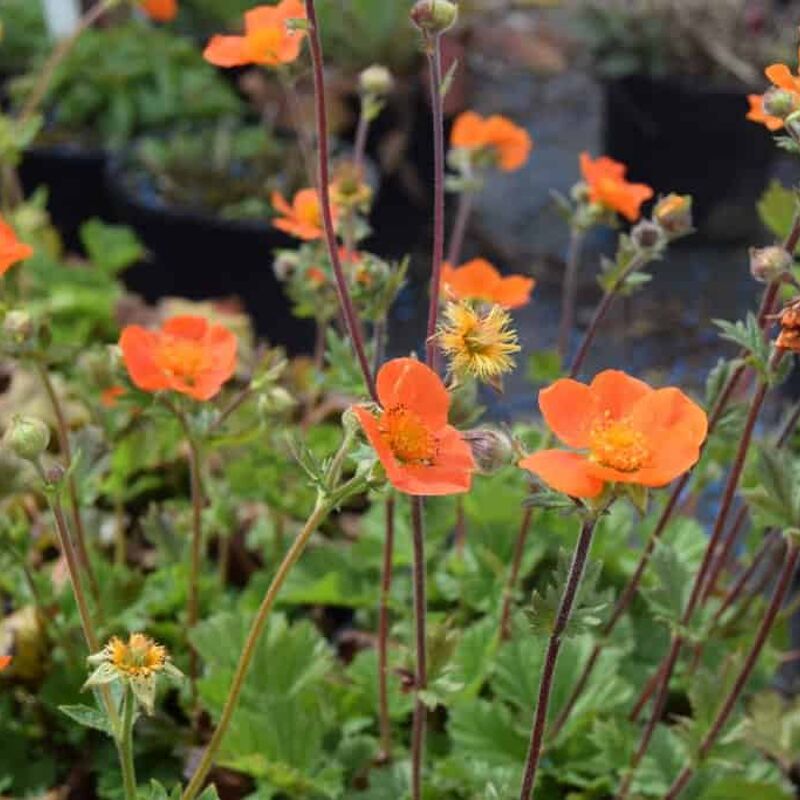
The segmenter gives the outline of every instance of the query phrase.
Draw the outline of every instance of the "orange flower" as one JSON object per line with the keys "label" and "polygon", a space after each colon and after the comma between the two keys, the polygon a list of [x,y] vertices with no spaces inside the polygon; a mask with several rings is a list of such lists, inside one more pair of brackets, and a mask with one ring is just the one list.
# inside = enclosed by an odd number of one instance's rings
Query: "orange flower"
{"label": "orange flower", "polygon": [[[795,108],[800,108],[800,75],[794,76],[788,66],[784,64],[773,64],[765,69],[765,75],[776,88],[781,89],[789,93],[793,99]],[[776,131],[784,127],[784,121],[779,117],[768,114],[764,109],[764,95],[750,94],[748,98],[750,109],[747,115],[747,119],[764,125],[771,131]],[[797,57],[800,61],[800,51]]]}
{"label": "orange flower", "polygon": [[178,5],[177,0],[139,0],[140,8],[153,20],[159,22],[170,22],[177,16],[178,10]]}
{"label": "orange flower", "polygon": [[215,396],[235,372],[237,357],[237,341],[235,335],[223,326],[211,323],[203,317],[189,316],[177,316],[168,320],[158,332],[135,325],[124,328],[119,342],[127,369],[133,382],[139,389],[152,392],[170,389],[200,400],[207,400]]}
{"label": "orange flower", "polygon": [[326,284],[328,281],[327,275],[323,269],[317,266],[310,266],[306,273],[306,279],[313,288],[319,288]]}
{"label": "orange flower", "polygon": [[475,151],[490,152],[501,169],[508,172],[518,170],[528,159],[534,143],[526,130],[516,125],[505,117],[496,114],[485,119],[473,111],[466,111],[459,115],[454,124],[451,134],[451,147]]}
{"label": "orange flower", "polygon": [[351,407],[376,452],[392,485],[405,494],[426,496],[463,493],[469,490],[475,465],[471,450],[458,431],[448,424],[450,397],[440,378],[430,368],[411,358],[398,358],[386,363],[377,375],[377,392],[382,409],[377,416],[362,406]]}
{"label": "orange flower", "polygon": [[305,9],[301,0],[283,0],[275,6],[268,5],[258,6],[244,13],[245,31],[244,36],[214,36],[205,49],[204,58],[212,64],[223,67],[232,67],[253,64],[277,66],[295,61],[299,56],[304,35],[303,31],[290,29],[288,25],[290,19],[306,19]]}
{"label": "orange flower", "polygon": [[[272,192],[271,201],[274,208],[282,216],[272,221],[275,227],[297,238],[307,241],[312,241],[323,237],[324,231],[321,207],[316,189],[306,188],[295,193],[291,206],[280,192]],[[333,213],[335,225],[337,215],[334,207]]]}
{"label": "orange flower", "polygon": [[12,656],[5,655],[0,657],[0,671],[5,670],[10,664],[12,660]]}
{"label": "orange flower", "polygon": [[625,180],[626,166],[608,157],[601,157],[593,161],[587,152],[580,154],[580,166],[583,177],[588,185],[590,200],[622,215],[633,223],[639,218],[641,205],[653,196],[652,188],[644,184],[631,183]]}
{"label": "orange flower", "polygon": [[589,386],[570,379],[561,379],[539,393],[539,404],[546,423],[562,442],[580,452],[557,450],[540,451],[520,460],[519,465],[535,474],[555,490],[576,497],[592,498],[600,494],[606,483],[631,483],[651,487],[663,486],[691,468],[698,461],[701,446],[707,434],[707,419],[704,411],[677,388],[654,389],[620,371],[608,370],[596,376]]}
{"label": "orange flower", "polygon": [[19,241],[13,229],[0,217],[0,276],[4,275],[12,266],[19,262],[29,258],[33,255],[33,248],[26,244]]}
{"label": "orange flower", "polygon": [[530,300],[530,295],[536,280],[519,275],[503,277],[491,263],[479,258],[470,261],[456,268],[447,263],[442,265],[442,293],[447,297],[458,300],[475,300],[498,305],[506,309],[518,308],[527,304]]}

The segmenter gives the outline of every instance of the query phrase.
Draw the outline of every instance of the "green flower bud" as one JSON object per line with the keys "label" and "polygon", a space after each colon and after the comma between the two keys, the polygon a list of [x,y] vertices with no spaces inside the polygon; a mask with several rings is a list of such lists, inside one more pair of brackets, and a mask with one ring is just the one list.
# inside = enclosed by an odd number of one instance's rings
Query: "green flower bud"
{"label": "green flower bud", "polygon": [[5,316],[3,323],[3,332],[16,344],[22,344],[31,340],[35,333],[35,325],[29,313],[23,310],[11,310]]}
{"label": "green flower bud", "polygon": [[789,91],[778,88],[772,88],[765,93],[762,100],[764,112],[769,115],[781,119],[785,119],[797,109],[797,95]]}
{"label": "green flower bud", "polygon": [[6,431],[4,441],[7,447],[19,458],[30,461],[35,461],[47,450],[50,440],[50,431],[48,426],[38,418],[32,417],[15,416]]}
{"label": "green flower bud", "polygon": [[363,70],[359,76],[359,88],[361,93],[366,95],[383,96],[388,94],[392,91],[394,84],[394,79],[389,69],[381,65],[375,64]]}
{"label": "green flower bud", "polygon": [[412,8],[410,14],[412,22],[423,32],[429,34],[440,34],[454,25],[458,16],[458,5],[450,0],[418,0]]}
{"label": "green flower bud", "polygon": [[756,280],[763,283],[770,283],[781,278],[787,274],[792,266],[793,260],[790,254],[781,246],[774,245],[760,248],[750,248],[750,269],[752,277]]}
{"label": "green flower bud", "polygon": [[480,472],[487,474],[491,474],[513,463],[515,459],[515,451],[511,437],[502,431],[492,428],[477,428],[462,433],[462,437],[469,445],[476,463]]}

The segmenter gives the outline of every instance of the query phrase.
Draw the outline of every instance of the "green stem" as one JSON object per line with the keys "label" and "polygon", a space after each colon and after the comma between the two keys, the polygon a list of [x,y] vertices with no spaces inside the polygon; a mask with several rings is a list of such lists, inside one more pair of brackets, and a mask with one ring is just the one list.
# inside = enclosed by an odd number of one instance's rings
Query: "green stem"
{"label": "green stem", "polygon": [[123,702],[121,734],[118,745],[119,756],[122,771],[125,800],[137,800],[137,786],[133,754],[133,732],[135,701],[131,687],[126,687]]}
{"label": "green stem", "polygon": [[182,800],[193,800],[202,788],[233,717],[259,641],[281,589],[293,567],[304,551],[311,537],[334,506],[350,493],[358,490],[364,486],[364,480],[358,476],[346,484],[337,491],[335,498],[321,495],[303,528],[284,557],[263,598],[254,618],[243,649],[216,729],[182,796]]}

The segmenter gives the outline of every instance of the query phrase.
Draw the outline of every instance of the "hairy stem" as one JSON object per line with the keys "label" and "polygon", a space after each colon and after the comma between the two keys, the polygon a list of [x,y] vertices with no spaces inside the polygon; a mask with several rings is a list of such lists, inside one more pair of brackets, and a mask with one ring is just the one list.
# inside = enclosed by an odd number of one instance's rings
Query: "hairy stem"
{"label": "hairy stem", "polygon": [[456,267],[461,257],[461,253],[474,201],[474,194],[470,191],[466,190],[460,192],[458,202],[455,221],[450,240],[447,257],[447,261],[451,266]]}
{"label": "hairy stem", "polygon": [[[791,543],[769,605],[743,665],[735,682],[727,694],[698,750],[697,757],[698,761],[704,760],[715,743],[738,701],[751,675],[770,633],[790,587],[797,566],[800,550],[797,544]],[[696,768],[693,763],[685,766],[664,796],[664,800],[674,800],[678,797],[690,780]]]}
{"label": "hairy stem", "polygon": [[541,754],[552,687],[563,635],[570,619],[583,576],[597,519],[593,517],[584,521],[573,554],[569,572],[557,615],[548,643],[539,686],[539,691],[519,800],[530,800],[534,786],[539,759]]}
{"label": "hairy stem", "polygon": [[412,800],[422,800],[422,775],[427,709],[419,694],[427,688],[427,655],[425,561],[424,540],[424,507],[422,497],[411,497],[413,551],[413,596],[415,627],[416,672],[415,677],[415,702],[412,727],[411,763],[411,778]]}
{"label": "hairy stem", "polygon": [[72,472],[73,458],[69,436],[69,429],[64,410],[46,367],[37,361],[36,369],[46,393],[55,417],[58,440],[67,473],[66,483],[70,502],[70,509],[75,535],[79,563],[86,575],[91,595],[95,602],[98,616],[102,617],[99,588],[89,556],[76,481]]}
{"label": "hairy stem", "polygon": [[263,598],[254,618],[243,649],[238,662],[218,724],[182,796],[182,800],[193,800],[201,789],[229,727],[260,639],[280,591],[292,568],[300,557],[313,534],[331,510],[331,505],[320,498],[301,531],[284,557]]}
{"label": "hairy stem", "polygon": [[386,764],[391,760],[392,742],[388,694],[388,642],[390,619],[390,597],[392,581],[394,541],[395,501],[394,494],[390,494],[385,501],[385,533],[381,582],[377,648],[378,652],[378,681],[380,750],[379,761]]}
{"label": "hairy stem", "polygon": [[342,313],[369,394],[373,401],[378,402],[374,380],[367,357],[363,333],[349,291],[339,255],[330,199],[330,173],[327,112],[325,96],[323,55],[315,4],[314,0],[304,0],[309,25],[308,36],[311,50],[314,77],[316,118],[318,145],[319,198],[321,207],[328,253],[332,266]]}
{"label": "hairy stem", "polygon": [[437,330],[440,299],[442,266],[444,251],[444,212],[445,208],[444,183],[445,154],[444,149],[444,120],[442,91],[441,34],[427,36],[425,43],[429,64],[433,127],[434,163],[433,230],[432,263],[426,345],[426,363],[435,369],[436,355],[435,335]]}
{"label": "hairy stem", "polygon": [[137,785],[133,753],[133,731],[135,704],[134,696],[130,687],[126,687],[123,701],[122,726],[120,739],[118,747],[123,779],[124,796],[126,800],[137,800]]}
{"label": "hairy stem", "polygon": [[562,288],[561,316],[559,326],[557,347],[562,363],[565,362],[569,349],[571,335],[574,323],[578,276],[584,236],[583,232],[574,228],[571,233]]}

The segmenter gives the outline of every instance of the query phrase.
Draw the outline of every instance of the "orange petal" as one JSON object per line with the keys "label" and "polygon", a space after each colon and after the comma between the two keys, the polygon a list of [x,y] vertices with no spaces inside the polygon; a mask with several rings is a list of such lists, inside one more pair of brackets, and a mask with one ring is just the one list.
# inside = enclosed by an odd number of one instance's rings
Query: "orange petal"
{"label": "orange petal", "polygon": [[292,216],[294,213],[293,209],[281,193],[277,191],[273,191],[270,197],[271,203],[274,209],[279,213],[286,216]]}
{"label": "orange petal", "polygon": [[261,29],[277,27],[284,25],[284,18],[278,7],[269,5],[261,5],[246,11],[244,15],[245,33],[250,34]]}
{"label": "orange petal", "polygon": [[209,323],[207,319],[203,317],[191,315],[181,315],[169,318],[163,325],[162,329],[165,334],[177,337],[198,340],[203,338],[209,330]]}
{"label": "orange petal", "polygon": [[644,184],[629,183],[631,184],[625,184],[624,189],[621,193],[618,207],[618,211],[631,222],[637,221],[641,214],[641,207],[643,203],[652,198],[654,193],[652,188]]}
{"label": "orange petal", "polygon": [[507,309],[513,309],[521,307],[527,304],[530,300],[530,296],[535,286],[535,280],[530,278],[519,275],[513,275],[502,279],[495,290],[495,302]]}
{"label": "orange petal", "polygon": [[5,655],[0,657],[0,671],[4,670],[8,667],[12,660],[12,656]]}
{"label": "orange petal", "polygon": [[233,67],[246,65],[251,63],[245,44],[246,40],[241,36],[227,36],[215,35],[209,42],[203,54],[206,61],[220,67]]}
{"label": "orange petal", "polygon": [[589,387],[573,379],[561,379],[539,392],[539,406],[546,423],[559,439],[570,447],[579,448],[588,447],[590,430],[600,411],[597,397]]}
{"label": "orange petal", "polygon": [[774,64],[769,66],[765,70],[765,75],[775,86],[792,92],[797,91],[797,82],[790,69],[784,64]]}
{"label": "orange petal", "polygon": [[145,391],[158,391],[169,387],[169,382],[155,363],[154,355],[157,344],[157,335],[139,326],[128,326],[122,332],[119,343],[125,365],[134,384],[139,388]]}
{"label": "orange petal", "polygon": [[631,425],[646,435],[653,436],[668,435],[681,437],[697,447],[701,445],[707,436],[708,426],[707,416],[704,410],[679,389],[671,387],[653,391],[643,397],[633,409],[630,415]]}
{"label": "orange petal", "polygon": [[376,384],[377,392],[381,405],[385,408],[402,405],[419,416],[422,421],[434,432],[444,428],[447,424],[450,401],[449,395],[443,383],[437,374],[427,366],[412,358],[396,358],[383,365],[378,373]]}
{"label": "orange petal", "polygon": [[608,412],[612,419],[620,419],[630,414],[636,404],[645,396],[655,391],[645,383],[628,375],[624,372],[616,370],[607,370],[598,374],[591,383],[590,387],[597,400],[600,413]]}
{"label": "orange petal", "polygon": [[452,147],[457,148],[469,148],[480,147],[485,144],[485,137],[483,134],[484,121],[482,117],[473,111],[465,111],[459,115],[455,121],[452,129],[450,142]]}
{"label": "orange petal", "polygon": [[528,456],[519,462],[519,466],[538,476],[542,481],[555,490],[574,497],[589,498],[598,496],[603,490],[604,482],[591,475],[587,469],[588,463],[586,459],[578,454],[560,450],[543,450]]}

